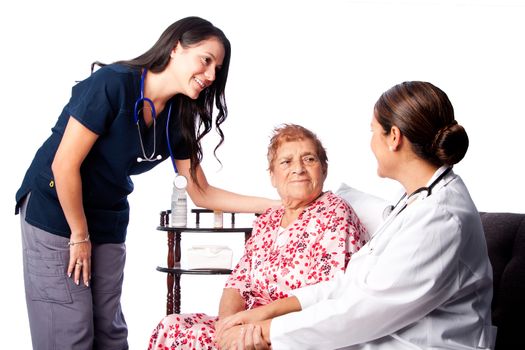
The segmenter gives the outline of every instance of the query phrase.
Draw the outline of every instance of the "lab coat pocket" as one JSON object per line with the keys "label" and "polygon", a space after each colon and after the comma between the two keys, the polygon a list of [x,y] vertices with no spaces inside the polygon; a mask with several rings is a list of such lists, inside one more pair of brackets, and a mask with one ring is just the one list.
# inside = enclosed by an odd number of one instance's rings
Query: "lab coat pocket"
{"label": "lab coat pocket", "polygon": [[347,273],[352,273],[358,276],[358,280],[364,283],[367,283],[368,277],[373,270],[378,261],[379,257],[375,255],[371,252],[364,254],[357,254],[352,257],[352,263],[348,265],[351,267],[351,271],[347,271]]}
{"label": "lab coat pocket", "polygon": [[26,250],[26,263],[28,278],[30,285],[27,289],[30,297],[33,300],[58,303],[72,303],[71,292],[68,285],[66,273],[66,266],[61,257],[56,255],[44,256]]}

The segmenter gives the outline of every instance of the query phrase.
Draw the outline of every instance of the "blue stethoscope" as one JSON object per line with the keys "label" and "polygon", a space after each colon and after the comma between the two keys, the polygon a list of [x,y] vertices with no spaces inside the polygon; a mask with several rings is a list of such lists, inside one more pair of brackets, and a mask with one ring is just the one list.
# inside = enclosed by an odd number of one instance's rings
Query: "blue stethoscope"
{"label": "blue stethoscope", "polygon": [[[147,73],[147,69],[144,69],[141,76],[140,89],[140,97],[136,101],[134,107],[134,120],[136,125],[143,157],[137,157],[137,162],[147,161],[148,162],[154,162],[162,159],[161,155],[156,155],[156,118],[157,116],[154,104],[152,100],[144,96],[144,81]],[[148,105],[151,110],[151,112],[153,123],[153,149],[150,155],[147,155],[146,152],[141,134],[139,119],[140,106],[141,102],[144,110],[144,106]],[[169,152],[173,167],[176,174],[178,173],[170,143],[169,132],[169,124],[171,113],[172,104],[170,103],[168,109],[168,114],[166,124],[166,139]]]}

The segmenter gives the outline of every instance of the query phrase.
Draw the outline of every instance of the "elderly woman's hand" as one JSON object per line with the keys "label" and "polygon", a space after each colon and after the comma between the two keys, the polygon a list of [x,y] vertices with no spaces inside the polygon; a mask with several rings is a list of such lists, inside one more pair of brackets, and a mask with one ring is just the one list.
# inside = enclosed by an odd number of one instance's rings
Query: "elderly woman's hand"
{"label": "elderly woman's hand", "polygon": [[242,325],[266,319],[270,316],[267,311],[267,307],[263,306],[257,308],[249,310],[242,311],[224,318],[220,319],[216,324],[216,337],[217,339],[221,337],[224,331],[228,330],[228,329],[238,325]]}
{"label": "elderly woman's hand", "polygon": [[234,326],[224,331],[221,337],[215,341],[221,350],[229,350],[233,349],[238,350],[267,350],[271,349],[271,346],[264,338],[261,326],[252,324]]}

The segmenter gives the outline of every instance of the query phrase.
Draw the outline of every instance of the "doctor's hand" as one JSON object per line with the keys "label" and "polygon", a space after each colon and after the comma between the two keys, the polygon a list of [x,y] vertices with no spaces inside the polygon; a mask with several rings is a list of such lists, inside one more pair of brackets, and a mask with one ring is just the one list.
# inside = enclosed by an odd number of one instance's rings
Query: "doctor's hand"
{"label": "doctor's hand", "polygon": [[72,277],[75,284],[79,285],[81,276],[83,282],[86,287],[89,287],[89,282],[91,278],[91,251],[92,247],[89,238],[82,240],[71,240],[70,247],[70,258],[68,266],[67,273],[68,277]]}
{"label": "doctor's hand", "polygon": [[216,342],[220,350],[271,350],[271,346],[268,341],[264,339],[262,329],[260,325],[248,324],[244,324],[246,325],[234,326],[223,332],[221,337],[216,339]]}
{"label": "doctor's hand", "polygon": [[235,314],[220,319],[216,324],[216,338],[220,338],[222,336],[223,332],[232,327],[237,325],[241,325],[251,323],[269,318],[270,316],[268,312],[267,307],[261,306],[256,308],[239,312]]}

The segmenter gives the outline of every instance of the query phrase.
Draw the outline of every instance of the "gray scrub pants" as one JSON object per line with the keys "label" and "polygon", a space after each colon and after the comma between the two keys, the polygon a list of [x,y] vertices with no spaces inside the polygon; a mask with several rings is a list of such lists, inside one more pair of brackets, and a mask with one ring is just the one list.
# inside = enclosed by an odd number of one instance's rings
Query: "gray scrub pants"
{"label": "gray scrub pants", "polygon": [[90,286],[86,287],[80,279],[80,285],[76,285],[72,279],[66,276],[69,259],[68,239],[45,231],[28,224],[25,220],[25,216],[28,199],[26,198],[20,209],[23,246],[24,278],[27,305],[33,349],[53,350],[62,349],[88,350],[95,349],[108,350],[112,349],[119,350],[128,349],[127,336],[127,326],[121,309],[120,300],[123,281],[123,273],[125,262],[125,244],[92,244],[92,265]]}

